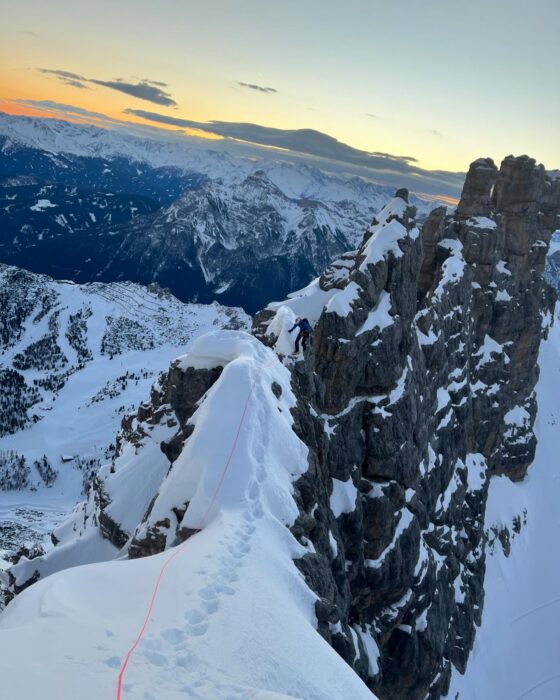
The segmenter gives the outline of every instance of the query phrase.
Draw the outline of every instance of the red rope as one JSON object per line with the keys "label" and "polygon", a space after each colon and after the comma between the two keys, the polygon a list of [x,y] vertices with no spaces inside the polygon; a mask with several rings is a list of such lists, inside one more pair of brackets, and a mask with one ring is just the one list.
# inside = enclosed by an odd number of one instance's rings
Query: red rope
{"label": "red rope", "polygon": [[[122,700],[122,687],[124,675],[132,656],[142,639],[147,628],[156,600],[161,582],[164,576],[166,570],[170,564],[184,549],[191,539],[190,537],[176,549],[170,557],[165,561],[160,570],[154,587],[148,609],[141,628],[134,642],[127,653],[118,675],[116,696],[116,700]],[[233,443],[224,467],[210,503],[202,518],[200,530],[205,526],[206,520],[215,504],[217,498],[232,460],[239,438],[248,407],[257,379],[256,377],[252,382],[250,390],[246,399],[239,423]],[[272,364],[277,358],[273,358],[270,362],[263,366],[261,370],[266,368]]]}

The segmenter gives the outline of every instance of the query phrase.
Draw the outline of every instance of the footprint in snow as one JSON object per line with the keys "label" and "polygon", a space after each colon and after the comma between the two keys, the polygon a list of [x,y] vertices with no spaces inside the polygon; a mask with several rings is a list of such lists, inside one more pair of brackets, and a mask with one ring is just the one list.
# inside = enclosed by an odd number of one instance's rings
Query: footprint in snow
{"label": "footprint in snow", "polygon": [[184,618],[189,624],[194,625],[198,624],[204,621],[205,616],[201,611],[197,609],[187,611],[184,615]]}
{"label": "footprint in snow", "polygon": [[175,658],[174,662],[176,666],[183,668],[192,670],[197,664],[197,660],[193,652],[188,651],[183,655]]}
{"label": "footprint in snow", "polygon": [[121,666],[121,660],[118,656],[114,656],[108,658],[104,660],[104,663],[108,666],[112,668],[120,668]]}
{"label": "footprint in snow", "polygon": [[[231,570],[222,570],[217,573],[214,579],[215,584],[222,585],[226,585],[234,582],[238,580],[238,576]],[[229,559],[229,567],[233,566],[233,562],[237,560]]]}
{"label": "footprint in snow", "polygon": [[156,652],[146,651],[142,653],[145,659],[154,665],[161,667],[168,665],[168,661],[167,657],[162,654]]}
{"label": "footprint in snow", "polygon": [[201,606],[207,614],[213,614],[218,610],[219,606],[217,599],[213,599],[211,600],[204,600],[201,602]]}
{"label": "footprint in snow", "polygon": [[161,636],[164,640],[173,645],[179,645],[184,641],[185,637],[185,633],[181,630],[177,628],[171,628],[165,630],[161,632]]}
{"label": "footprint in snow", "polygon": [[217,598],[217,592],[213,586],[206,586],[199,591],[198,595],[205,600],[212,600]]}
{"label": "footprint in snow", "polygon": [[250,534],[244,530],[239,529],[234,533],[237,541],[246,542],[250,539]]}
{"label": "footprint in snow", "polygon": [[253,481],[249,487],[248,494],[249,499],[253,501],[257,499],[259,495],[260,491],[259,485],[257,482]]}
{"label": "footprint in snow", "polygon": [[243,556],[246,554],[250,551],[250,546],[244,542],[239,542],[235,545],[234,550],[236,556]]}
{"label": "footprint in snow", "polygon": [[160,639],[151,635],[143,639],[141,643],[142,648],[150,651],[155,650],[159,650],[163,647]]}

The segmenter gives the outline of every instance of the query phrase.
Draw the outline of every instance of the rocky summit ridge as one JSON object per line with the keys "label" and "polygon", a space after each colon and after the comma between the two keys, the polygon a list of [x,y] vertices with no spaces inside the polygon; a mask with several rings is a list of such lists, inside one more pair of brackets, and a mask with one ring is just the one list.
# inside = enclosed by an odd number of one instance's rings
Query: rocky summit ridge
{"label": "rocky summit ridge", "polygon": [[[556,295],[543,279],[546,254],[560,211],[560,184],[531,158],[508,156],[498,169],[491,159],[478,159],[469,169],[459,205],[454,213],[438,207],[419,229],[406,190],[399,190],[368,228],[357,250],[345,253],[306,288],[263,310],[255,317],[253,335],[278,352],[289,372],[295,402],[290,409],[293,431],[307,450],[307,470],[293,469],[292,496],[298,509],[288,527],[299,548],[294,562],[316,599],[317,630],[380,698],[439,698],[446,694],[452,667],[464,672],[484,606],[485,544],[484,516],[489,479],[494,476],[522,480],[533,459],[536,443],[533,431],[539,346],[551,321]],[[185,457],[204,419],[204,410],[225,375],[225,358],[210,355],[204,359],[188,355],[173,364],[153,388],[149,400],[123,422],[113,463],[100,471],[87,500],[54,537],[62,543],[43,558],[21,561],[9,572],[13,594],[45,574],[64,567],[64,548],[82,549],[81,562],[101,539],[123,555],[135,558],[157,553],[190,537],[197,529],[188,515],[193,486],[179,471],[194,467]],[[313,341],[304,359],[286,358],[293,340],[287,331],[295,316],[306,316],[314,326]],[[142,476],[134,498],[124,510],[121,503],[134,482],[135,468]],[[273,381],[262,410],[288,389]],[[504,543],[522,523],[512,523],[512,532],[501,533]],[[240,339],[232,336],[232,357]],[[265,467],[271,456],[259,455]]]}

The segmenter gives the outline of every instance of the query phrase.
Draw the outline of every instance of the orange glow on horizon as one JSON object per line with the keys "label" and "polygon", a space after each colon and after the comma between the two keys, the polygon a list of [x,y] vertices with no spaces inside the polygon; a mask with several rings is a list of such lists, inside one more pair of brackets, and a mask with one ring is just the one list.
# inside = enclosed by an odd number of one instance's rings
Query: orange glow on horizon
{"label": "orange glow on horizon", "polygon": [[0,98],[0,111],[15,116],[24,116],[57,119],[74,123],[90,124],[99,128],[111,128],[111,121],[119,122],[113,126],[122,125],[135,125],[146,126],[156,129],[213,141],[218,140],[224,140],[222,136],[197,129],[151,122],[130,114],[130,118],[124,119],[119,115],[106,114],[108,122],[104,122],[101,117],[97,118],[91,115],[68,112],[64,113],[23,104],[13,100]]}
{"label": "orange glow on horizon", "polygon": [[451,206],[457,206],[459,202],[459,199],[446,195],[440,194],[436,195],[423,193],[421,192],[417,192],[418,195],[425,199],[430,201],[439,202],[443,201]]}

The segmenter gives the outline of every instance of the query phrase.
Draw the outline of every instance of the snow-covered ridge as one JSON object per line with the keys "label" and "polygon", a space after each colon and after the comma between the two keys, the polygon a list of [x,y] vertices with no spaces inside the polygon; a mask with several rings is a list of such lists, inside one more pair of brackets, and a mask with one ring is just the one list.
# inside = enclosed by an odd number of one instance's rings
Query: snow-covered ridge
{"label": "snow-covered ridge", "polygon": [[[273,353],[250,335],[237,331],[220,331],[203,336],[170,372],[208,371],[205,367],[224,367],[214,384],[202,395],[189,421],[192,433],[171,467],[160,450],[153,449],[171,428],[173,412],[170,406],[140,415],[131,427],[138,440],[125,443],[112,468],[101,469],[97,491],[111,501],[108,517],[123,530],[138,521],[133,541],[145,540],[154,527],[201,532],[189,538],[166,572],[147,629],[125,673],[125,691],[139,697],[248,698],[264,700],[325,700],[342,697],[375,700],[371,692],[317,632],[314,610],[316,599],[291,560],[306,553],[288,529],[298,514],[291,483],[307,470],[307,448],[293,431],[291,409],[296,405],[288,371]],[[96,559],[106,563],[74,568],[50,576],[19,595],[0,619],[0,647],[9,640],[12,657],[2,681],[18,697],[30,697],[39,692],[45,700],[69,697],[79,674],[82,700],[114,696],[118,671],[144,615],[154,583],[170,553],[125,562],[107,561],[117,557],[119,549],[99,536],[96,499],[93,492],[89,502],[56,532],[61,541],[50,559],[29,561],[29,566],[47,567],[42,573]],[[22,672],[29,652],[35,660],[31,674]],[[182,514],[175,506],[179,493],[186,503]],[[47,624],[41,612],[49,609]],[[46,640],[57,638],[56,648]],[[156,385],[156,394],[167,389]]]}

